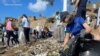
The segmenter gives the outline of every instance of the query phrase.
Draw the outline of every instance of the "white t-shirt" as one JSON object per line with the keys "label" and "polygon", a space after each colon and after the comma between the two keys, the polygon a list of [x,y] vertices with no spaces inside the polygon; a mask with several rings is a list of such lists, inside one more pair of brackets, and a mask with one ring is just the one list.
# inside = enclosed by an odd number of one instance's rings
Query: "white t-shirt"
{"label": "white t-shirt", "polygon": [[25,27],[30,27],[30,25],[27,19],[27,18],[24,17],[22,20],[22,26]]}

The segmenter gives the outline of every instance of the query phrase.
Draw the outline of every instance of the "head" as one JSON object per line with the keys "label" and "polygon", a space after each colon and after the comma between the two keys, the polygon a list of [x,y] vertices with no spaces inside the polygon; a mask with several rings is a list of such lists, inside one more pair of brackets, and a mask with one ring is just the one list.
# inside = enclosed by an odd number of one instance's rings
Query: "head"
{"label": "head", "polygon": [[25,13],[24,15],[23,13],[22,18],[28,18]]}
{"label": "head", "polygon": [[18,21],[18,19],[15,19],[15,21]]}
{"label": "head", "polygon": [[67,15],[63,18],[63,22],[66,23],[68,23],[70,21],[70,17],[71,16]]}
{"label": "head", "polygon": [[21,18],[24,19],[26,19],[29,23],[28,16],[27,18],[26,14],[23,14]]}
{"label": "head", "polygon": [[56,15],[59,15],[59,12],[57,10]]}
{"label": "head", "polygon": [[49,31],[48,27],[44,27],[44,31],[47,32]]}
{"label": "head", "polygon": [[10,21],[13,21],[12,17],[11,19],[10,17]]}
{"label": "head", "polygon": [[14,20],[10,17],[7,17],[6,19],[7,21],[11,21]]}
{"label": "head", "polygon": [[68,12],[66,10],[65,12],[61,12],[60,16],[61,14],[61,21],[65,23],[68,23],[70,18],[70,16]]}

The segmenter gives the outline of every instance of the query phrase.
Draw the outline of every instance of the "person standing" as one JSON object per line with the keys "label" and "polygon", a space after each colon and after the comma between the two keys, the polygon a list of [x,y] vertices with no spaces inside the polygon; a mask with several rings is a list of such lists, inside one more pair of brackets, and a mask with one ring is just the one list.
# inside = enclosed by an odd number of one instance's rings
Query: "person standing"
{"label": "person standing", "polygon": [[5,38],[3,38],[7,36],[6,31],[5,25],[3,25],[2,30],[2,42],[4,46],[5,44]]}
{"label": "person standing", "polygon": [[56,26],[60,25],[60,12],[56,12],[56,17],[55,15],[56,22]]}
{"label": "person standing", "polygon": [[15,44],[19,44],[18,37],[18,29],[17,20],[15,18],[12,23],[14,31],[14,33],[15,37],[11,39],[13,40],[12,41],[16,42],[15,43]]}
{"label": "person standing", "polygon": [[77,10],[77,12],[76,16],[80,16],[84,18],[85,20],[86,18],[86,7],[88,0],[75,0],[75,6]]}
{"label": "person standing", "polygon": [[27,45],[30,41],[29,37],[30,27],[30,23],[27,16],[24,14],[22,17],[22,23],[21,23],[24,30],[25,40],[25,41]]}
{"label": "person standing", "polygon": [[12,19],[10,18],[8,18],[6,24],[7,37],[8,38],[7,41],[7,46],[10,47],[10,41],[11,35],[14,39],[15,36],[13,32],[14,30],[12,24]]}

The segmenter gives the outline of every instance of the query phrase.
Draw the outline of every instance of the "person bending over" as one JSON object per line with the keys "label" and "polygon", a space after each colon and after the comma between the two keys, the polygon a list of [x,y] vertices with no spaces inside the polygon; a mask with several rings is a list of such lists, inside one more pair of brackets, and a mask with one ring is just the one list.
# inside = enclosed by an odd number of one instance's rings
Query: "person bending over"
{"label": "person bending over", "polygon": [[[72,38],[72,36],[74,36],[73,38],[75,38],[75,36],[79,35],[80,35],[81,31],[84,30],[85,30],[85,34],[91,34],[92,29],[91,28],[86,22],[84,18],[80,16],[76,16],[73,18],[72,19],[69,15],[65,15],[67,16],[63,17],[63,22],[66,22],[67,23],[65,33],[66,31],[65,39],[64,37],[64,42],[62,46],[64,48],[66,48],[66,44],[68,44],[69,40],[70,42],[70,36]],[[100,40],[98,38],[100,37],[95,37],[94,35],[95,39],[94,37],[95,40]],[[67,47],[68,47],[69,46],[67,46]]]}

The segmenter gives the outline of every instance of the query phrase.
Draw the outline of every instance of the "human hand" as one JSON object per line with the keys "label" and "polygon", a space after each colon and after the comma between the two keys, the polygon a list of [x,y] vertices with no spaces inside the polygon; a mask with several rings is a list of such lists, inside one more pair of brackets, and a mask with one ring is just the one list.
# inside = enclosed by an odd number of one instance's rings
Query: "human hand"
{"label": "human hand", "polygon": [[64,47],[61,47],[59,51],[59,53],[63,53],[64,51]]}
{"label": "human hand", "polygon": [[65,50],[69,48],[66,44],[66,46],[62,45],[59,51],[59,53],[63,53]]}

